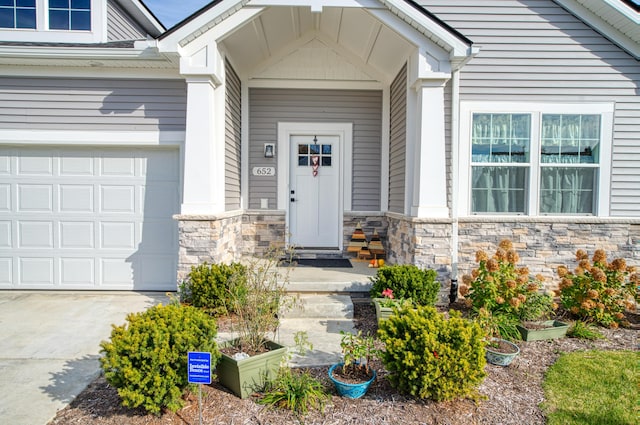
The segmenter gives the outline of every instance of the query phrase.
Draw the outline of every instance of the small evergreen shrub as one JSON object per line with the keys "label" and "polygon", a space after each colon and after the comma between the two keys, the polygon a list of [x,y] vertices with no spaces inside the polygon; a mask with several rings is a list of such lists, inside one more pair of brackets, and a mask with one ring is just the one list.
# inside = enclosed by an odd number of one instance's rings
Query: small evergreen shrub
{"label": "small evergreen shrub", "polygon": [[119,326],[113,325],[110,341],[103,341],[101,345],[103,356],[100,361],[107,381],[118,390],[123,405],[131,408],[140,407],[153,414],[160,414],[164,407],[175,412],[183,406],[182,394],[188,386],[187,363],[187,352],[192,351],[211,352],[213,369],[220,356],[215,339],[217,332],[215,319],[204,312],[194,307],[173,304],[165,306],[159,305],[140,313],[132,313],[127,316],[125,325]]}
{"label": "small evergreen shrub", "polygon": [[381,267],[377,272],[376,276],[371,278],[372,286],[370,292],[371,298],[382,298],[384,291],[391,290],[395,299],[410,299],[415,305],[430,306],[434,306],[440,289],[440,285],[437,281],[437,271],[430,269],[421,269],[414,265],[393,265]]}
{"label": "small evergreen shrub", "polygon": [[[241,298],[246,291],[241,283],[246,281],[247,268],[243,265],[239,263],[225,264],[208,264],[206,262],[197,266],[192,266],[191,270],[186,281],[180,286],[180,296],[182,301],[196,307],[204,309],[217,316],[227,314],[233,310],[231,299],[236,299]],[[236,294],[232,294],[231,291],[240,291]]]}
{"label": "small evergreen shrub", "polygon": [[589,322],[593,322],[616,329],[621,324],[625,325],[624,310],[634,310],[640,300],[640,276],[634,267],[628,267],[624,259],[618,258],[609,263],[605,251],[600,249],[595,251],[591,262],[587,253],[581,249],[576,252],[577,267],[572,274],[565,265],[557,268],[558,276],[562,279],[559,285],[561,303],[568,311]]}
{"label": "small evergreen shrub", "polygon": [[381,352],[381,358],[390,375],[391,384],[400,391],[422,399],[449,400],[470,395],[474,397],[476,387],[482,382],[485,376],[484,367],[486,363],[484,345],[484,333],[478,324],[462,318],[459,312],[450,311],[451,318],[447,319],[433,307],[418,307],[401,309],[400,314],[394,315],[379,324],[378,336],[385,345],[385,350]]}

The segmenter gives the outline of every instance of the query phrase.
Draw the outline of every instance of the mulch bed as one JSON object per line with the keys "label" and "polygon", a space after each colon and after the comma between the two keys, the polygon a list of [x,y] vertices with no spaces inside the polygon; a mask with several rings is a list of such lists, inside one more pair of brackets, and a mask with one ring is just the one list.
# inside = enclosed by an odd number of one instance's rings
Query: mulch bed
{"label": "mulch bed", "polygon": [[[460,425],[483,424],[540,424],[546,421],[538,405],[545,399],[541,385],[545,371],[564,352],[595,349],[606,350],[638,350],[640,330],[638,315],[632,315],[632,329],[600,329],[607,339],[591,341],[568,338],[518,343],[521,353],[509,367],[486,365],[487,377],[478,389],[485,400],[476,402],[467,399],[440,403],[418,400],[400,394],[391,387],[381,364],[373,362],[379,376],[362,399],[352,400],[337,396],[327,375],[328,367],[308,369],[312,374],[321,380],[332,396],[323,413],[311,411],[304,419],[304,424],[453,424]],[[107,384],[103,377],[99,377],[67,407],[59,412],[49,425],[75,424],[122,425],[198,424],[198,403],[196,394],[189,394],[185,407],[176,413],[166,413],[159,417],[147,415],[142,411],[121,407],[116,390]],[[253,399],[240,400],[218,383],[203,387],[203,424],[297,424],[302,422],[289,411],[273,409],[257,404]],[[367,333],[374,333],[377,328],[374,307],[367,304],[355,303],[356,327]]]}

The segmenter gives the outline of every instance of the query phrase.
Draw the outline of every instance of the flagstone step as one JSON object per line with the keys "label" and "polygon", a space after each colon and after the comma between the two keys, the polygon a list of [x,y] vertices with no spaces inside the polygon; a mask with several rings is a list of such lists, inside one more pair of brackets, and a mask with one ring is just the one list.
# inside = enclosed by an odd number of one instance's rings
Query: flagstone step
{"label": "flagstone step", "polygon": [[[297,318],[295,319],[281,319],[281,324],[277,337],[279,343],[288,347],[290,355],[289,365],[293,367],[311,367],[332,365],[341,361],[341,352],[340,343],[342,336],[341,331],[355,333],[353,320],[345,319]],[[313,349],[302,354],[299,353],[295,343],[295,337],[297,333],[305,336],[306,340],[313,345]]]}
{"label": "flagstone step", "polygon": [[330,294],[300,294],[291,296],[296,299],[295,306],[287,311],[281,312],[280,317],[284,319],[312,318],[329,319],[353,319],[353,304],[350,295]]}

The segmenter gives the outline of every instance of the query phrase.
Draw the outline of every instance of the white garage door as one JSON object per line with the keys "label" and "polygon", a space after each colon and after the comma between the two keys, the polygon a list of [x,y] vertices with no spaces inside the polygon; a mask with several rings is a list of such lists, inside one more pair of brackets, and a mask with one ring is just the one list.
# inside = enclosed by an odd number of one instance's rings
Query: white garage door
{"label": "white garage door", "polygon": [[0,146],[0,289],[35,289],[176,290],[177,224],[172,218],[179,208],[178,152],[174,149],[98,148],[33,148]]}

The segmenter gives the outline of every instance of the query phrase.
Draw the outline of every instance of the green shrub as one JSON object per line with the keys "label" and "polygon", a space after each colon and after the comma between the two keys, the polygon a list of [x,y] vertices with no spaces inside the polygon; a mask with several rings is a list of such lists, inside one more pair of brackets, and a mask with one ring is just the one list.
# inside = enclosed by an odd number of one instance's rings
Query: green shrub
{"label": "green shrub", "polygon": [[431,306],[435,305],[440,288],[440,284],[436,281],[437,273],[435,270],[427,269],[421,269],[414,265],[393,265],[381,267],[377,272],[376,276],[371,278],[372,286],[370,292],[371,298],[381,298],[383,291],[388,289],[392,290],[393,298],[398,299],[411,299],[414,304],[425,306]]}
{"label": "green shrub", "polygon": [[268,383],[263,397],[258,399],[258,403],[274,407],[291,410],[297,414],[302,415],[308,414],[309,408],[314,408],[322,412],[326,402],[329,398],[323,387],[322,383],[312,376],[306,371],[293,371],[289,368],[281,368],[277,377],[273,382]]}
{"label": "green shrub", "polygon": [[415,309],[406,308],[379,324],[378,336],[385,345],[385,349],[381,354],[381,358],[390,375],[391,384],[400,391],[422,399],[449,400],[475,394],[475,389],[483,380],[485,376],[484,368],[485,364],[484,334],[477,324],[462,318],[459,312],[450,311],[451,318],[447,319],[433,307],[419,307]]}
{"label": "green shrub", "polygon": [[595,322],[615,329],[620,324],[626,324],[624,313],[626,309],[636,309],[636,303],[640,301],[640,276],[633,267],[627,267],[625,259],[618,258],[608,263],[605,251],[600,249],[595,251],[591,262],[587,253],[579,249],[576,254],[576,259],[579,263],[573,274],[569,272],[567,267],[563,266],[558,267],[558,275],[562,279],[559,285],[562,305],[572,313],[585,320]]}
{"label": "green shrub", "polygon": [[[180,296],[182,301],[196,307],[204,309],[216,315],[223,315],[228,313],[232,310],[231,299],[236,299],[243,296],[242,292],[244,287],[241,283],[246,280],[246,276],[247,270],[245,266],[239,263],[225,264],[208,264],[206,262],[197,266],[192,266],[191,270],[186,281],[180,286]],[[232,297],[231,290],[240,291]]]}
{"label": "green shrub", "polygon": [[164,407],[174,412],[183,406],[182,395],[188,385],[187,364],[187,352],[192,351],[211,352],[213,369],[220,356],[215,339],[217,332],[215,319],[204,312],[193,307],[172,304],[167,306],[154,306],[144,312],[128,314],[125,325],[112,327],[110,342],[103,341],[101,345],[103,356],[100,361],[107,381],[117,389],[124,406],[135,408],[141,406],[150,413],[159,414]]}
{"label": "green shrub", "polygon": [[567,336],[574,338],[592,340],[604,339],[605,337],[594,327],[583,321],[578,320],[567,330]]}

